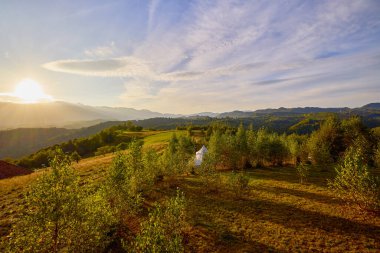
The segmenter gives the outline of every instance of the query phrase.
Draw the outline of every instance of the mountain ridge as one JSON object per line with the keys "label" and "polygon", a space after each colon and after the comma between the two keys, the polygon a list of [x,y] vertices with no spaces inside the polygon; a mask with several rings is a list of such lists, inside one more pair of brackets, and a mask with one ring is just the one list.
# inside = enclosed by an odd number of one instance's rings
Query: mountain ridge
{"label": "mountain ridge", "polygon": [[21,128],[38,128],[55,127],[80,128],[94,125],[100,122],[115,121],[141,120],[153,118],[195,118],[200,117],[223,118],[246,118],[262,116],[266,114],[279,116],[315,113],[328,112],[326,113],[366,114],[370,111],[374,113],[374,117],[379,116],[378,112],[380,109],[380,103],[370,103],[363,106],[355,108],[341,107],[330,107],[326,108],[318,107],[300,107],[288,108],[282,107],[275,109],[270,108],[251,111],[246,111],[238,110],[227,112],[218,113],[210,112],[203,112],[185,115],[181,114],[160,113],[144,109],[137,109],[124,107],[92,106],[81,104],[75,104],[62,101],[54,101],[56,102],[33,104],[21,104],[6,102],[0,102],[0,130],[7,130]]}

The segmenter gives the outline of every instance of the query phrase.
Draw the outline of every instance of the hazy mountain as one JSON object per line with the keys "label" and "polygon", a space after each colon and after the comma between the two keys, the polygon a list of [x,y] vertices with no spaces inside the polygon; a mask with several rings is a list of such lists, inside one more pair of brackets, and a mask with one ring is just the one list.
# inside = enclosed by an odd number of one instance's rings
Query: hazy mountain
{"label": "hazy mountain", "polygon": [[29,104],[21,104],[5,102],[0,102],[0,129],[9,129],[31,127],[59,127],[70,126],[70,128],[88,126],[92,120],[95,124],[100,122],[114,120],[122,121],[129,120],[135,120],[159,117],[178,117],[178,115],[164,114],[147,110],[138,110],[131,108],[126,108],[98,107],[62,102],[58,102]]}
{"label": "hazy mountain", "polygon": [[201,113],[197,113],[193,114],[187,116],[189,117],[217,117],[221,114],[217,113],[211,112],[199,112]]}
{"label": "hazy mountain", "polygon": [[281,107],[277,109],[261,109],[254,111],[235,111],[222,113],[216,116],[222,118],[228,117],[235,118],[243,118],[256,117],[264,115],[274,115],[278,116],[293,115],[316,113],[334,113],[349,114],[368,115],[375,112],[376,114],[380,113],[380,103],[372,103],[356,108],[350,108],[346,107],[338,108],[329,108],[311,107],[307,107],[287,108]]}
{"label": "hazy mountain", "polygon": [[376,109],[380,110],[380,103],[372,103],[368,104],[360,108],[367,109]]}
{"label": "hazy mountain", "polygon": [[115,107],[98,107],[57,101],[49,103],[23,104],[4,102],[0,102],[0,129],[31,128],[52,127],[69,128],[71,129],[91,126],[101,122],[112,121],[140,120],[154,118],[174,118],[183,117],[194,118],[198,117],[237,118],[247,118],[256,117],[264,115],[274,115],[278,116],[297,115],[326,112],[329,113],[355,113],[361,115],[367,115],[371,113],[374,117],[378,117],[378,111],[380,108],[380,103],[372,103],[359,108],[350,109],[346,107],[340,108],[322,108],[316,107],[292,108],[264,109],[253,111],[236,111],[220,113],[204,112],[187,115],[166,114],[147,110],[139,110],[131,108]]}

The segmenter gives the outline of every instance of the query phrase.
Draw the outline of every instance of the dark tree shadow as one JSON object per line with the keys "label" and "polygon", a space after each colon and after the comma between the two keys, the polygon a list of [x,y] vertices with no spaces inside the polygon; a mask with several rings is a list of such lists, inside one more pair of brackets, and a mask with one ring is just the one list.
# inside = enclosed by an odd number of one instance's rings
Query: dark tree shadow
{"label": "dark tree shadow", "polygon": [[345,203],[342,200],[328,196],[309,192],[293,189],[285,188],[277,186],[265,187],[257,187],[253,186],[254,189],[258,191],[264,191],[277,194],[279,193],[283,194],[283,193],[307,199],[321,203],[323,203],[331,205],[340,205]]}
{"label": "dark tree shadow", "polygon": [[287,204],[281,203],[276,203],[264,200],[245,200],[242,209],[242,203],[237,203],[237,201],[216,198],[212,198],[212,196],[203,196],[205,202],[215,202],[215,204],[233,212],[237,212],[248,217],[253,217],[258,216],[262,219],[287,227],[290,227],[296,229],[301,229],[309,227],[317,228],[326,232],[333,232],[350,236],[356,236],[361,235],[372,239],[376,241],[380,239],[380,226],[364,224],[349,220],[344,218],[332,216],[308,210],[303,210]]}

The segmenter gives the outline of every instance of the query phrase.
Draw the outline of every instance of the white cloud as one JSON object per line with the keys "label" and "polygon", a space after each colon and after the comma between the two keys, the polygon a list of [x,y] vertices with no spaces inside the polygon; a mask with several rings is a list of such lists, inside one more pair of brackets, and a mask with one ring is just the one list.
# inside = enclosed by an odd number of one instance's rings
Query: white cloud
{"label": "white cloud", "polygon": [[148,32],[150,32],[152,30],[154,23],[155,14],[158,7],[160,3],[160,0],[151,0],[149,5],[148,14]]}
{"label": "white cloud", "polygon": [[88,76],[111,77],[149,77],[155,75],[151,69],[148,63],[142,60],[135,57],[123,57],[121,58],[116,58],[97,60],[60,60],[47,63],[42,66],[45,68],[54,71],[69,73]]}
{"label": "white cloud", "polygon": [[[375,2],[367,1],[332,1],[302,2],[292,1],[276,3],[265,1],[200,1],[192,3],[185,13],[169,27],[160,30],[158,24],[163,15],[158,15],[158,11],[165,11],[159,1],[152,0],[148,7],[148,31],[144,39],[128,56],[112,57],[117,51],[100,47],[87,52],[90,57],[98,57],[106,59],[62,60],[48,63],[43,66],[51,70],[84,75],[107,77],[122,77],[130,79],[125,83],[125,92],[120,97],[122,105],[172,112],[220,111],[233,109],[255,109],[258,105],[267,106],[308,105],[308,102],[335,91],[349,90],[367,94],[364,89],[355,89],[362,86],[372,90],[372,94],[380,94],[380,90],[372,87],[372,80],[379,79],[380,49],[376,43],[380,29],[380,18],[376,14],[379,9]],[[319,99],[325,103],[336,103],[347,100],[327,97],[331,99]]]}

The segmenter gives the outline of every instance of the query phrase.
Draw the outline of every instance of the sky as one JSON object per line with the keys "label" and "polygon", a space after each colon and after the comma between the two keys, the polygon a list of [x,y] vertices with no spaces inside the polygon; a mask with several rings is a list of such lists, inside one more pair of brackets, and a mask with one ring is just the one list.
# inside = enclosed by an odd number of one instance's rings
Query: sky
{"label": "sky", "polygon": [[13,95],[18,82],[26,78],[39,83],[46,96],[59,100],[97,106],[128,107],[170,113],[222,112],[236,110],[252,110],[266,108],[317,106],[324,107],[358,107],[368,103],[380,101],[380,1],[370,0],[298,1],[294,0],[264,1],[245,1],[119,0],[79,0],[75,1],[59,0],[1,0],[0,5],[0,101],[18,101]]}

